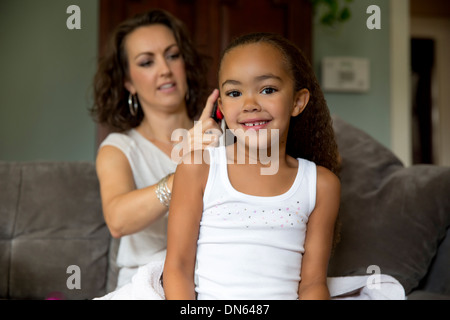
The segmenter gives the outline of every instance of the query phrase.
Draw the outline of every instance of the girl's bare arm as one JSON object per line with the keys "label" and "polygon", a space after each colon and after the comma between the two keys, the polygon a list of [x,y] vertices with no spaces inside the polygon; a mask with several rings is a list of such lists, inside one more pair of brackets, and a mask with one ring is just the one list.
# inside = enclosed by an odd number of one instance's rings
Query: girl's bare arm
{"label": "girl's bare arm", "polygon": [[179,164],[175,174],[173,191],[169,214],[168,230],[167,253],[163,275],[163,283],[166,299],[185,300],[193,300],[196,298],[194,280],[194,272],[196,257],[196,253],[200,222],[203,210],[203,194],[207,179],[209,166],[204,164]]}
{"label": "girl's bare arm", "polygon": [[334,234],[334,228],[339,210],[340,196],[340,181],[332,172],[325,168],[317,166],[317,185],[316,204],[315,208],[311,214],[308,222],[305,243],[305,252],[303,256],[301,272],[301,281],[299,287],[299,299],[310,300],[329,299],[330,297],[327,285],[327,272]]}

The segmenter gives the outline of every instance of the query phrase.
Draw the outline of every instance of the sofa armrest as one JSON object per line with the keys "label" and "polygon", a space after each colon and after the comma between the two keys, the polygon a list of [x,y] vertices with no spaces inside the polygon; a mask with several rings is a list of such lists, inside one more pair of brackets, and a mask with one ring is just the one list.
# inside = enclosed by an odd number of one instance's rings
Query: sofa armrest
{"label": "sofa armrest", "polygon": [[[44,299],[52,292],[60,292],[68,299],[88,299],[105,293],[108,255],[110,236],[103,219],[98,183],[94,163],[82,162],[71,163],[63,162],[8,163],[2,162],[0,166],[0,192],[0,220],[0,298],[15,299]],[[79,275],[70,270],[70,266],[79,267]]]}

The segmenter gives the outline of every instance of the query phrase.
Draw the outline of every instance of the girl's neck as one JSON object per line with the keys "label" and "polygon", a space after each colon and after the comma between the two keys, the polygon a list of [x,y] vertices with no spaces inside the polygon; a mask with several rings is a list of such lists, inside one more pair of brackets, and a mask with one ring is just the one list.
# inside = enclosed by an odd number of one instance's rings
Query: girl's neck
{"label": "girl's neck", "polygon": [[238,149],[236,144],[227,146],[227,168],[229,181],[235,190],[248,195],[268,197],[277,196],[283,194],[289,190],[295,180],[298,169],[298,161],[284,153],[274,158],[273,150],[268,162],[263,162],[263,157],[259,156],[256,160],[246,156],[244,164],[239,158]]}
{"label": "girl's neck", "polygon": [[244,145],[237,143],[235,143],[227,148],[227,155],[228,163],[240,165],[250,165],[259,170],[262,175],[273,175],[277,174],[280,168],[294,167],[298,164],[296,160],[286,154],[286,150],[285,146],[279,146],[276,148],[258,149],[260,148],[250,148],[246,145]]}

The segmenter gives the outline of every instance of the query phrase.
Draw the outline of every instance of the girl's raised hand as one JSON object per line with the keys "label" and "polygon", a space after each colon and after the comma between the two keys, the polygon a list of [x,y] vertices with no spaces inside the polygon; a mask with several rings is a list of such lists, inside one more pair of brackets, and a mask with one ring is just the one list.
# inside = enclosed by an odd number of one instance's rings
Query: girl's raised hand
{"label": "girl's raised hand", "polygon": [[[219,96],[219,90],[215,89],[208,98],[204,109],[198,121],[195,122],[194,127],[189,130],[187,135],[183,135],[183,141],[175,147],[172,153],[172,158],[175,162],[174,153],[179,160],[189,153],[196,150],[203,150],[209,147],[217,147],[219,144],[219,139],[223,132],[220,126],[211,116],[214,108],[214,104]],[[182,151],[180,152],[181,147]]]}
{"label": "girl's raised hand", "polygon": [[215,89],[208,98],[204,109],[199,119],[195,124],[193,128],[189,130],[190,142],[190,149],[191,151],[200,149],[204,149],[209,146],[217,147],[219,143],[219,139],[223,132],[222,131],[219,125],[211,116],[214,108],[214,104],[219,96],[219,90]]}

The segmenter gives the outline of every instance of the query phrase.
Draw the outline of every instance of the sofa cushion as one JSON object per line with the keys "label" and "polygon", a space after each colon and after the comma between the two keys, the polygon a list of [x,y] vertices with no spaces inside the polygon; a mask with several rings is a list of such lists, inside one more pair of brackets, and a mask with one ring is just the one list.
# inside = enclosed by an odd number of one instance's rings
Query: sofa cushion
{"label": "sofa cushion", "polygon": [[340,154],[342,159],[341,183],[342,187],[340,215],[341,225],[340,240],[330,261],[329,276],[364,275],[370,273],[367,268],[372,265],[379,266],[381,273],[392,275],[404,286],[406,295],[412,291],[426,274],[440,242],[444,237],[450,222],[450,168],[427,165],[419,165],[405,168],[394,154],[364,132],[350,125],[335,115],[333,121]]}
{"label": "sofa cushion", "polygon": [[5,298],[8,294],[9,274],[10,266],[8,262],[11,255],[11,251],[10,240],[12,239],[17,208],[17,200],[19,196],[20,178],[20,165],[15,163],[2,163],[0,166],[0,298]]}
{"label": "sofa cushion", "polygon": [[450,228],[448,228],[445,238],[439,246],[438,252],[434,258],[426,278],[422,281],[421,286],[422,289],[427,291],[446,295],[448,300],[450,297]]}
{"label": "sofa cushion", "polygon": [[[0,229],[0,245],[6,246],[8,250],[6,254],[0,254],[0,268],[7,268],[6,272],[2,274],[0,288],[7,288],[1,292],[0,298],[21,299],[44,299],[53,292],[60,292],[68,299],[88,299],[105,293],[108,251],[110,236],[103,219],[97,178],[94,164],[89,162],[69,163],[60,162],[56,163],[0,163],[0,189],[8,189],[5,194],[0,194],[1,211],[0,222],[6,222]],[[7,285],[3,286],[5,276]],[[74,271],[71,266],[79,269]]]}

